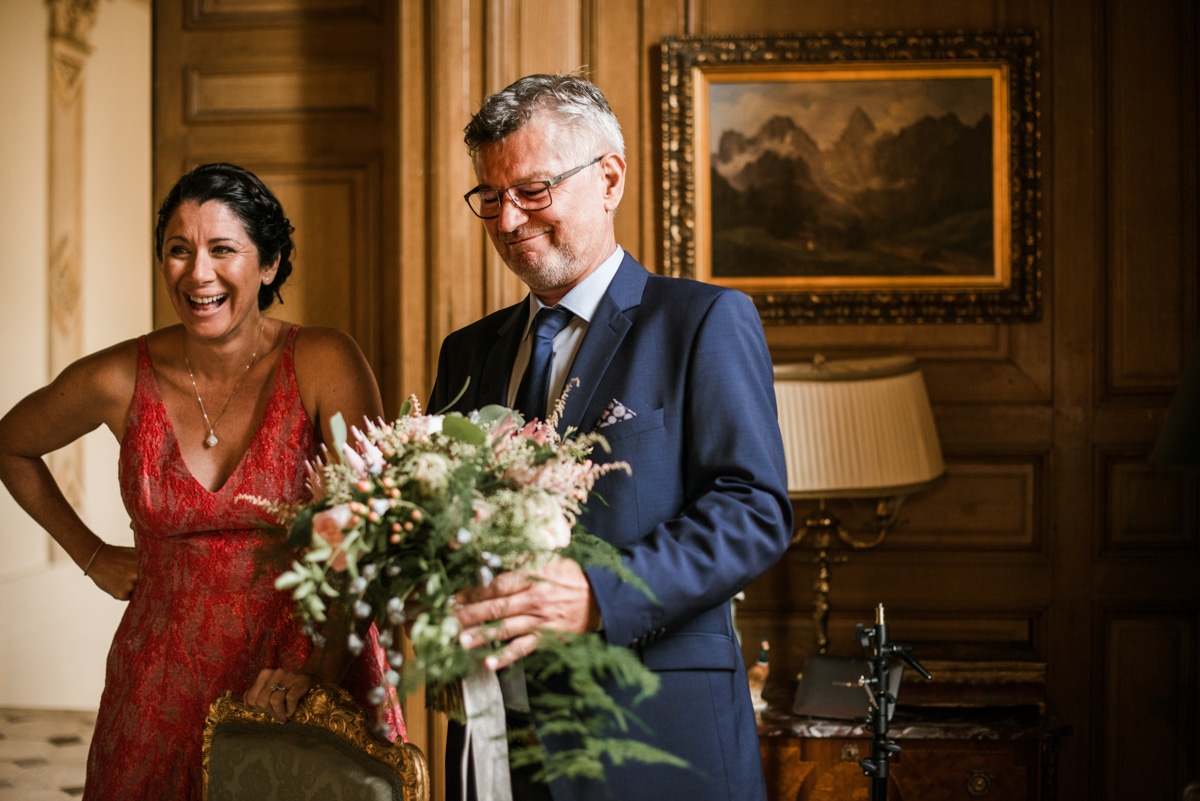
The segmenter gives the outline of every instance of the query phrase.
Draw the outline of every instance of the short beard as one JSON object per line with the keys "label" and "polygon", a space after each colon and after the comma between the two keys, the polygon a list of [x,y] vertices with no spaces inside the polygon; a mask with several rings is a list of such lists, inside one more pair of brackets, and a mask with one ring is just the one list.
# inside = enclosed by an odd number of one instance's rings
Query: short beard
{"label": "short beard", "polygon": [[576,253],[557,245],[552,251],[532,264],[519,256],[504,258],[505,263],[512,272],[535,293],[557,290],[570,285],[578,278],[580,270]]}

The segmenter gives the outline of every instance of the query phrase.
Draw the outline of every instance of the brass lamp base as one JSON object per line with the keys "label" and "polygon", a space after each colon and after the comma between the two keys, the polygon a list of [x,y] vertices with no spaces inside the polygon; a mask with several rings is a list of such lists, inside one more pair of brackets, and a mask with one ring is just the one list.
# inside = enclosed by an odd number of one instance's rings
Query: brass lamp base
{"label": "brass lamp base", "polygon": [[831,563],[846,562],[847,556],[830,556],[829,552],[836,533],[837,539],[854,550],[870,550],[882,544],[891,526],[895,523],[898,504],[896,499],[881,500],[877,507],[872,536],[867,539],[857,539],[845,528],[840,519],[827,508],[825,499],[820,499],[818,508],[810,513],[796,531],[791,541],[791,546],[797,546],[808,537],[815,552],[814,594],[812,616],[816,634],[817,653],[826,655],[828,647],[828,622],[830,607],[829,599],[831,588]]}

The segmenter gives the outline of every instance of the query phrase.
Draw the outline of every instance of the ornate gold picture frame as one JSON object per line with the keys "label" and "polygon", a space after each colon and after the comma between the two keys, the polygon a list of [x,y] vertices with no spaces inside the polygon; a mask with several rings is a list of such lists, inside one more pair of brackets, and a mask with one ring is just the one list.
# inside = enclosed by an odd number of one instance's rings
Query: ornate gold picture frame
{"label": "ornate gold picture frame", "polygon": [[1037,33],[1025,31],[942,33],[838,34],[787,37],[669,38],[663,41],[663,258],[666,272],[741,289],[754,299],[765,323],[928,322],[1017,322],[1041,319],[1041,276],[1039,56]]}

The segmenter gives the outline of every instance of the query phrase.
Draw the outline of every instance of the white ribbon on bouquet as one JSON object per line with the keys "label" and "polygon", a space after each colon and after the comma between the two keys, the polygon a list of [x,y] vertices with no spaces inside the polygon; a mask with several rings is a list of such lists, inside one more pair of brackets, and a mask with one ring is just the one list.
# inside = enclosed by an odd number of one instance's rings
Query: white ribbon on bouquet
{"label": "white ribbon on bouquet", "polygon": [[512,801],[512,787],[509,766],[505,706],[497,673],[481,666],[463,679],[462,688],[465,716],[465,742],[462,766],[462,789],[463,801],[467,800],[468,753],[473,766],[478,797],[495,801]]}

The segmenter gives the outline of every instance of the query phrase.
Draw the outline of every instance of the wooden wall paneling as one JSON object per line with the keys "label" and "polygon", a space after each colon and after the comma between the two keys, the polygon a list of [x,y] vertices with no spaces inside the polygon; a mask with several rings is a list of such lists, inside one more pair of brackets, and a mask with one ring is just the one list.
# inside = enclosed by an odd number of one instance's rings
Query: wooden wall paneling
{"label": "wooden wall paneling", "polygon": [[1049,405],[1024,405],[1014,404],[987,406],[976,404],[948,404],[940,402],[930,389],[934,405],[935,420],[944,453],[955,452],[965,456],[975,449],[1018,450],[1032,446],[1046,448],[1053,435],[1055,420],[1055,410]]}
{"label": "wooden wall paneling", "polygon": [[[470,109],[472,113],[477,110],[486,95],[504,88],[527,73],[524,49],[537,50],[532,42],[522,37],[522,5],[514,0],[488,0],[485,5],[482,45],[484,54],[481,91]],[[527,289],[506,266],[486,236],[483,224],[477,220],[472,221],[483,236],[483,273],[481,277],[486,309],[490,311],[507,307],[526,295]],[[559,40],[570,34],[566,31],[557,31],[554,39]],[[555,52],[560,44],[551,44],[551,53]],[[462,119],[463,127],[468,123],[468,117]],[[533,70],[544,73],[548,67]]]}
{"label": "wooden wall paneling", "polygon": [[1187,609],[1135,609],[1114,605],[1098,609],[1098,625],[1102,633],[1103,703],[1101,715],[1102,748],[1091,756],[1102,767],[1101,798],[1112,801],[1132,799],[1181,799],[1183,786],[1196,778],[1196,683],[1198,606]]}
{"label": "wooden wall paneling", "polygon": [[378,164],[332,168],[310,167],[303,165],[262,164],[254,170],[278,196],[295,228],[295,271],[283,288],[284,304],[271,308],[271,315],[307,324],[331,326],[353,334],[373,363],[377,362],[377,316],[371,309],[379,293],[380,270],[374,269],[379,257],[378,217],[369,213],[381,205]]}
{"label": "wooden wall paneling", "polygon": [[187,121],[193,123],[235,118],[241,114],[257,118],[336,112],[378,114],[381,97],[381,75],[376,65],[368,61],[307,59],[266,71],[260,64],[249,70],[230,69],[221,64],[212,64],[188,70]]}
{"label": "wooden wall paneling", "polygon": [[932,491],[915,495],[905,501],[901,509],[901,523],[885,541],[889,549],[941,551],[946,550],[962,553],[999,550],[1040,553],[1044,550],[1046,478],[1042,453],[1018,456],[966,460],[947,456],[947,474],[943,483]]}
{"label": "wooden wall paneling", "polygon": [[1125,555],[1146,557],[1160,555],[1173,560],[1195,558],[1200,552],[1200,531],[1197,527],[1198,496],[1195,478],[1184,471],[1152,468],[1148,465],[1146,451],[1099,447],[1097,455],[1097,514],[1102,526],[1098,555],[1102,558],[1118,558]]}
{"label": "wooden wall paneling", "polygon": [[584,56],[585,21],[589,16],[587,9],[591,4],[587,0],[524,0],[516,5],[519,48],[515,49],[517,75],[503,84],[527,74],[571,72],[587,65]]}
{"label": "wooden wall paneling", "polygon": [[[985,555],[965,556],[951,552],[887,552],[885,544],[872,552],[859,552],[851,555],[846,563],[835,568],[832,604],[870,612],[881,601],[889,609],[888,624],[902,625],[905,610],[954,617],[968,611],[984,620],[991,614],[1009,615],[1012,610],[1037,609],[1048,605],[1054,571],[1049,562],[1033,555],[992,552]],[[874,616],[861,622],[870,623]]]}
{"label": "wooden wall paneling", "polygon": [[380,3],[386,0],[193,0],[196,16],[213,22],[226,21],[237,24],[246,24],[262,19],[273,21],[284,19],[327,18],[333,15],[373,15],[379,13]]}
{"label": "wooden wall paneling", "polygon": [[[401,400],[408,394],[396,389],[399,377],[398,364],[410,351],[416,359],[425,349],[418,345],[407,352],[402,346],[403,308],[408,299],[401,295],[408,288],[398,280],[402,270],[402,241],[407,232],[401,226],[400,208],[406,187],[401,183],[402,173],[401,106],[404,96],[401,90],[400,16],[404,3],[383,13],[381,8],[375,35],[380,72],[380,112],[377,116],[374,135],[379,147],[370,160],[377,163],[378,206],[371,218],[377,234],[370,238],[374,252],[368,255],[368,271],[374,274],[370,287],[372,295],[364,300],[364,306],[378,309],[372,330],[374,357],[371,361],[384,403],[385,415],[398,413]],[[369,7],[379,0],[360,0]]]}
{"label": "wooden wall paneling", "polygon": [[1097,266],[1103,258],[1103,222],[1097,177],[1102,155],[1094,136],[1102,126],[1098,79],[1102,68],[1095,53],[1099,13],[1096,0],[1055,0],[1052,11],[1055,24],[1046,27],[1043,39],[1048,54],[1043,73],[1043,178],[1047,321],[1053,332],[1053,444],[1050,456],[1050,543],[1054,575],[1046,649],[1048,694],[1052,710],[1075,731],[1060,742],[1059,785],[1064,799],[1089,799],[1099,792],[1100,782],[1093,782],[1093,682],[1099,673],[1093,643],[1091,605],[1093,507],[1093,479],[1088,443],[1093,414],[1093,384],[1097,359],[1095,301],[1102,295]]}
{"label": "wooden wall paneling", "polygon": [[1108,259],[1105,396],[1168,394],[1180,375],[1191,333],[1185,330],[1186,273],[1194,269],[1196,253],[1184,250],[1194,243],[1196,187],[1178,180],[1194,159],[1197,132],[1183,129],[1188,104],[1193,104],[1195,7],[1192,3],[1158,3],[1147,6],[1132,0],[1107,0],[1105,7],[1106,152]]}
{"label": "wooden wall paneling", "polygon": [[831,358],[902,352],[914,354],[920,359],[924,378],[932,400],[936,403],[1050,404],[1052,397],[1050,341],[1046,327],[1025,326],[956,325],[918,325],[766,326],[766,336],[777,363],[808,361],[816,352]]}
{"label": "wooden wall paneling", "polygon": [[968,28],[988,28],[1000,25],[1018,26],[1014,19],[1024,17],[1024,9],[1013,3],[862,2],[848,3],[825,2],[817,3],[731,3],[720,0],[693,0],[697,7],[696,18],[698,35],[750,35],[768,33],[854,31],[923,30],[948,30]]}
{"label": "wooden wall paneling", "polygon": [[435,184],[428,180],[433,143],[429,136],[430,118],[440,111],[430,93],[433,52],[439,51],[439,43],[430,39],[430,20],[423,3],[400,3],[395,47],[398,52],[398,158],[394,224],[398,234],[399,269],[383,275],[382,298],[395,308],[398,319],[393,329],[393,339],[385,345],[379,379],[387,413],[398,413],[399,405],[413,393],[424,403],[433,384],[439,340],[432,294],[438,280],[431,255],[434,247],[431,206]]}
{"label": "wooden wall paneling", "polygon": [[[481,317],[485,310],[482,275],[485,240],[483,228],[460,197],[475,184],[474,173],[462,142],[462,129],[482,98],[481,55],[483,48],[482,11],[477,4],[465,1],[457,3],[434,3],[427,5],[431,45],[428,54],[430,64],[428,98],[430,109],[428,117],[429,159],[427,166],[429,221],[430,312],[432,319],[430,334],[431,365],[436,365],[436,352],[445,335]],[[430,388],[435,373],[429,370]]]}
{"label": "wooden wall paneling", "polygon": [[[1096,554],[1092,582],[1099,603],[1128,603],[1135,601],[1184,607],[1200,605],[1200,587],[1194,578],[1200,570],[1200,531],[1196,528],[1200,510],[1200,478],[1195,472],[1149,467],[1146,462],[1147,447],[1097,445],[1094,455],[1095,515],[1099,525],[1094,544]],[[1200,663],[1195,669],[1200,682]]]}
{"label": "wooden wall paneling", "polygon": [[595,67],[593,78],[604,92],[621,124],[626,147],[627,175],[624,195],[616,220],[616,241],[649,270],[656,271],[660,262],[660,176],[659,139],[661,126],[658,43],[664,33],[677,30],[682,6],[680,2],[644,3],[637,0],[606,0],[592,3],[593,16],[590,27]]}
{"label": "wooden wall paneling", "polygon": [[1102,789],[1106,798],[1177,797],[1200,764],[1195,731],[1195,687],[1200,675],[1195,649],[1195,613],[1200,597],[1194,578],[1200,559],[1196,544],[1196,477],[1146,467],[1145,456],[1157,432],[1157,413],[1176,386],[1195,327],[1197,255],[1195,249],[1195,151],[1200,144],[1195,123],[1196,58],[1193,45],[1197,21],[1195,5],[1183,2],[1157,4],[1149,14],[1126,0],[1107,0],[1097,5],[1103,22],[1095,49],[1103,91],[1102,161],[1104,265],[1101,301],[1097,307],[1101,347],[1096,358],[1096,393],[1091,446],[1093,463],[1092,588],[1096,615],[1091,636],[1103,671],[1095,677],[1091,695],[1101,713],[1085,744],[1108,758]]}

